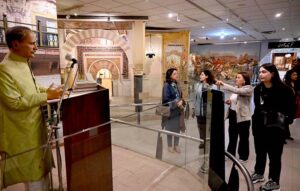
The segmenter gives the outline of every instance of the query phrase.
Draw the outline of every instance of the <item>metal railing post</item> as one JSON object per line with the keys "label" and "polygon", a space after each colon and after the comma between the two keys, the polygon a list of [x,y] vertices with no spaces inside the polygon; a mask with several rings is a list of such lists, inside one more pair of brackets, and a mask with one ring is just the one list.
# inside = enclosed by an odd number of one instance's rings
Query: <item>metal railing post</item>
{"label": "metal railing post", "polygon": [[8,24],[7,17],[4,13],[3,15],[3,23],[4,31],[6,32],[8,28]]}
{"label": "metal railing post", "polygon": [[41,22],[42,21],[38,20],[37,29],[39,36],[39,46],[43,46],[43,42],[42,29]]}

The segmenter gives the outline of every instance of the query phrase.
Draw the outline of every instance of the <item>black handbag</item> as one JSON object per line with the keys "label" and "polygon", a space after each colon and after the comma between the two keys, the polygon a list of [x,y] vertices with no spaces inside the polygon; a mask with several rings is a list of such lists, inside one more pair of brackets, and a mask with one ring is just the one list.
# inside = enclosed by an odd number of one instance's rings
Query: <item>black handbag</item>
{"label": "black handbag", "polygon": [[272,128],[276,127],[280,129],[285,130],[287,126],[286,121],[286,116],[280,112],[275,112],[271,111],[265,112],[267,111],[262,111],[263,119],[264,126],[268,128]]}

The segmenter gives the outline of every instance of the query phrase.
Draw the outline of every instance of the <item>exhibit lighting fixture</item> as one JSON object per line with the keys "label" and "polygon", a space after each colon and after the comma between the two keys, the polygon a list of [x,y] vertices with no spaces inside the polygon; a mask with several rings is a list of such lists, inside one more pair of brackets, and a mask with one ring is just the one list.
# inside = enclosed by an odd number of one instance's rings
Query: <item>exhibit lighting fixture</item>
{"label": "exhibit lighting fixture", "polygon": [[152,48],[151,43],[151,35],[150,33],[149,40],[149,48],[147,53],[146,54],[147,57],[151,59],[152,58],[156,55],[155,54]]}

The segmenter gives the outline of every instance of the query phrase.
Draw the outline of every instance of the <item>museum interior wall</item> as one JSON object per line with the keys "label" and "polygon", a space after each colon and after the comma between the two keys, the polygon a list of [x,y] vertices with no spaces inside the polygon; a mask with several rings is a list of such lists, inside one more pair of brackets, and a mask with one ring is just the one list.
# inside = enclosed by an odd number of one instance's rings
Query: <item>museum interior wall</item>
{"label": "museum interior wall", "polygon": [[60,71],[60,65],[58,44],[57,25],[57,19],[56,0],[34,0],[28,1],[24,0],[18,1],[10,1],[0,0],[0,18],[1,22],[0,29],[0,60],[2,60],[5,55],[8,51],[4,40],[5,32],[5,27],[11,27],[19,24],[17,23],[24,23],[24,25],[30,28],[34,31],[36,31],[37,39],[37,43],[39,47],[35,57],[31,61],[33,72],[38,82],[42,85],[48,86],[53,81],[58,84],[62,83],[61,82]]}

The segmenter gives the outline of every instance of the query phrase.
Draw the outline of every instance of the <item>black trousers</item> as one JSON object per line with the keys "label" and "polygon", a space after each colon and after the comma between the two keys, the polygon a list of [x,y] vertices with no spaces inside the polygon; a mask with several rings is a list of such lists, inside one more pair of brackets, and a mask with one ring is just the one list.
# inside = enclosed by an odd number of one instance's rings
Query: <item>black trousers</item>
{"label": "black trousers", "polygon": [[204,147],[205,149],[206,131],[206,117],[196,116],[197,118],[197,123],[199,135],[199,138],[204,140]]}
{"label": "black trousers", "polygon": [[281,158],[283,150],[284,143],[285,137],[285,131],[276,127],[267,128],[263,126],[259,126],[261,127],[254,127],[253,130],[255,148],[256,156],[255,172],[262,175],[264,174],[265,170],[267,156],[268,154],[269,160],[269,179],[271,179],[279,184],[280,179],[281,167]]}
{"label": "black trousers", "polygon": [[249,154],[249,134],[250,124],[250,120],[237,123],[236,114],[237,113],[233,110],[229,109],[229,135],[229,142],[227,150],[230,153],[235,156],[236,155],[236,151],[238,136],[239,138],[238,150],[239,158],[242,160],[248,160]]}

